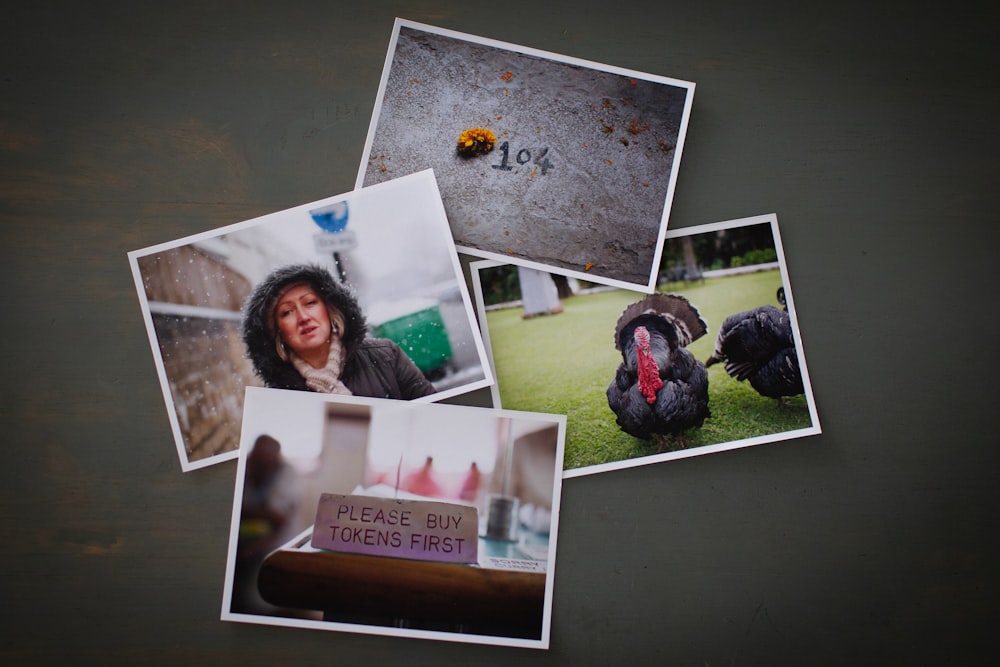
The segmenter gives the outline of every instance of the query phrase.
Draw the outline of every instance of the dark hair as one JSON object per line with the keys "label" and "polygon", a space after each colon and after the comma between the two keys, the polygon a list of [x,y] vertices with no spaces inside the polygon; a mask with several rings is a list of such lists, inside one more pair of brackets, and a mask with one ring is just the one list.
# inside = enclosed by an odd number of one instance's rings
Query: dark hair
{"label": "dark hair", "polygon": [[293,366],[278,355],[275,345],[275,335],[273,311],[276,300],[287,287],[297,283],[309,284],[328,307],[339,311],[343,317],[346,330],[342,333],[345,352],[348,357],[368,333],[368,327],[355,295],[348,285],[338,282],[324,267],[308,264],[296,264],[276,269],[257,284],[243,305],[242,337],[255,370],[268,386],[292,388],[301,383],[301,378]]}

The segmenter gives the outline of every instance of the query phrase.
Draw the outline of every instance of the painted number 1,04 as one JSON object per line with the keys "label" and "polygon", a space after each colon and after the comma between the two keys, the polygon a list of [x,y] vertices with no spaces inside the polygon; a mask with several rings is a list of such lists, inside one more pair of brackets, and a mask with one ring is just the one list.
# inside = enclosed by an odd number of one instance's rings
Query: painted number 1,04
{"label": "painted number 1,04", "polygon": [[[514,159],[518,165],[522,165],[532,162],[540,168],[542,176],[550,170],[554,168],[547,156],[548,147],[537,149],[537,153],[533,159],[530,149],[522,148],[515,154]],[[498,147],[502,154],[501,163],[498,165],[490,165],[495,169],[506,171],[510,171],[514,168],[510,163],[510,151],[509,142],[505,141]]]}

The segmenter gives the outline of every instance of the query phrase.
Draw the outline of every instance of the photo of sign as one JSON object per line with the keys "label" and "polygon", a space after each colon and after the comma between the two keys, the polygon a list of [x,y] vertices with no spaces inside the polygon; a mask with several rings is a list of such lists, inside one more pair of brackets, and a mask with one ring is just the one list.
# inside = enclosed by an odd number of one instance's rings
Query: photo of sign
{"label": "photo of sign", "polygon": [[478,515],[476,507],[452,503],[323,493],[320,497],[312,537],[312,547],[333,551],[452,563],[477,563]]}

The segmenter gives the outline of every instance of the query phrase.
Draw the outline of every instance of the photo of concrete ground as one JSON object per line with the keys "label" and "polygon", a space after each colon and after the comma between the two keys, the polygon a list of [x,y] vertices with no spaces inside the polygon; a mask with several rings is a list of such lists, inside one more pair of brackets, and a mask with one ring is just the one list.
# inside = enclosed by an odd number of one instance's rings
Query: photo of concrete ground
{"label": "photo of concrete ground", "polygon": [[[617,282],[644,287],[654,283],[658,249],[673,192],[693,84],[605,71],[400,25],[383,94],[368,137],[371,147],[358,184],[367,186],[433,167],[457,247],[461,250],[486,257],[551,266],[597,282]],[[496,136],[491,152],[466,158],[457,151],[459,134],[471,128],[486,128]]]}

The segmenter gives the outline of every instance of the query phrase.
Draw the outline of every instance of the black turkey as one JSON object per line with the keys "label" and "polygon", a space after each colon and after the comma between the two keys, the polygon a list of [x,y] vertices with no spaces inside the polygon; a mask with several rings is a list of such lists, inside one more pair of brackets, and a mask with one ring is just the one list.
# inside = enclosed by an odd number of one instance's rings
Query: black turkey
{"label": "black turkey", "polygon": [[782,398],[805,393],[783,286],[777,291],[777,298],[782,308],[769,305],[762,306],[727,317],[720,328],[714,352],[705,363],[706,368],[718,363],[724,363],[727,374],[739,381],[747,380],[754,389],[763,396],[777,399],[782,405]]}
{"label": "black turkey", "polygon": [[660,452],[672,439],[674,448],[685,447],[684,431],[701,426],[710,415],[707,372],[703,364],[684,347],[707,333],[707,326],[696,308],[683,297],[669,294],[654,294],[626,307],[615,326],[615,347],[621,352],[622,361],[606,393],[610,409],[616,414],[618,424],[624,432],[639,438],[656,441]]}

